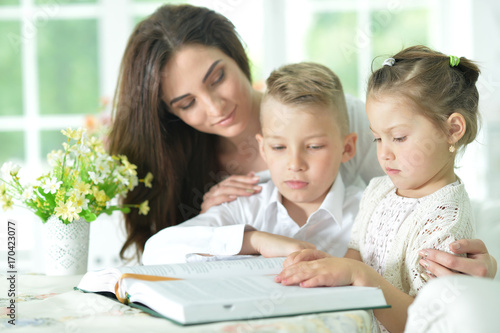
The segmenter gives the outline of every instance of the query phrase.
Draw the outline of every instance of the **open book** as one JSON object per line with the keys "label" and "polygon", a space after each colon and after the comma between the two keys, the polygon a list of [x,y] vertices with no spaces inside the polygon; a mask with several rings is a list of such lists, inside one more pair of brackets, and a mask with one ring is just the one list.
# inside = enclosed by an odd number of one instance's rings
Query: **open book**
{"label": "open book", "polygon": [[266,258],[259,257],[249,259],[148,266],[138,266],[117,268],[88,273],[84,275],[77,288],[87,292],[104,292],[113,293],[120,300],[158,316],[164,317],[181,324],[195,324],[220,321],[249,319],[292,315],[319,312],[388,307],[381,290],[377,288],[348,286],[344,287],[304,288],[297,286],[284,286],[275,282],[273,277],[281,271],[284,258]]}

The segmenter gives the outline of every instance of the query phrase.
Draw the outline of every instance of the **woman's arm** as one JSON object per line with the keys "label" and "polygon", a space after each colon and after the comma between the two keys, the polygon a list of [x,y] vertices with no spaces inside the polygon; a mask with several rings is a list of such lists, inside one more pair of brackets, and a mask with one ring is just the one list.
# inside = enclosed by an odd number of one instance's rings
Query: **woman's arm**
{"label": "woman's arm", "polygon": [[497,263],[494,257],[489,254],[484,242],[478,239],[461,239],[450,244],[450,250],[457,254],[467,254],[467,257],[459,257],[448,253],[433,249],[424,249],[418,252],[422,258],[419,263],[435,276],[443,276],[453,274],[457,272],[475,276],[494,278],[497,271]]}

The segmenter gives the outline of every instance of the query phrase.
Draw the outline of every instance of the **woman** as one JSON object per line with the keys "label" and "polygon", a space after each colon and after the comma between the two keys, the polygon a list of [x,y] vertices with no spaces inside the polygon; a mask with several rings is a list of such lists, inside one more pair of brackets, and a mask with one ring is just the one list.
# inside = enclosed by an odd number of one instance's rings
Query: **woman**
{"label": "woman", "polygon": [[[125,215],[127,238],[119,255],[124,258],[126,250],[134,244],[139,259],[147,239],[159,230],[179,223],[215,205],[232,200],[241,195],[250,195],[259,191],[258,178],[252,173],[268,169],[258,152],[255,136],[260,130],[259,117],[261,93],[252,88],[248,58],[232,23],[223,16],[209,9],[187,5],[165,5],[137,25],[130,38],[123,57],[115,100],[114,120],[109,139],[111,152],[126,155],[131,163],[136,164],[139,178],[152,171],[156,182],[151,190],[140,185],[126,197],[125,203],[149,201],[150,211],[146,217],[133,212]],[[376,164],[375,146],[368,144],[370,133],[361,133],[368,130],[363,104],[348,97],[347,102],[353,131],[358,132],[358,144],[356,157],[341,172],[346,183],[360,181],[359,175],[366,181],[382,171],[371,166]],[[471,253],[481,259],[467,262],[454,259],[457,264],[448,267],[467,273],[477,270],[491,274],[494,261],[481,241],[473,240],[470,247],[463,245],[461,249]],[[445,256],[443,261],[432,261],[430,272],[451,272],[443,265],[449,258]],[[429,260],[445,254],[429,251]]]}

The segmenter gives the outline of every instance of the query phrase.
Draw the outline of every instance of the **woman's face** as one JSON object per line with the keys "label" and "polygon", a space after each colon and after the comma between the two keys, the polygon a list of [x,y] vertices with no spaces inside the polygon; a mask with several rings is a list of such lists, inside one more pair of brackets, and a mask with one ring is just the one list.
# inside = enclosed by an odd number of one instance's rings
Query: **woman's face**
{"label": "woman's face", "polygon": [[182,119],[185,123],[202,132],[214,134],[225,137],[233,137],[242,133],[252,117],[258,117],[258,113],[252,114],[252,88],[251,84],[234,60],[217,48],[198,45],[187,45],[175,53],[162,71],[161,78],[162,99],[167,103],[172,113]]}

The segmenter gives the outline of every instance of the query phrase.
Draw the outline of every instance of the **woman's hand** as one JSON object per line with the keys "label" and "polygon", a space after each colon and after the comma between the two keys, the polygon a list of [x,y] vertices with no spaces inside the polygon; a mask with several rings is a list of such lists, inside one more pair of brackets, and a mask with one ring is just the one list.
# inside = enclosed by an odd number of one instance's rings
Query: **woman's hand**
{"label": "woman's hand", "polygon": [[207,211],[210,207],[234,200],[239,196],[249,196],[261,191],[261,186],[255,185],[259,182],[259,177],[254,175],[256,174],[252,172],[246,175],[234,175],[230,176],[219,183],[211,187],[209,191],[204,194],[200,213]]}
{"label": "woman's hand", "polygon": [[459,273],[467,274],[473,276],[494,278],[497,270],[497,263],[494,257],[489,254],[484,242],[478,239],[466,240],[468,239],[461,239],[450,244],[450,250],[457,254],[467,254],[467,257],[461,257],[434,249],[422,249],[419,253],[422,258],[419,263],[431,273],[431,278],[434,276],[442,276]]}
{"label": "woman's hand", "polygon": [[255,230],[253,231],[245,231],[242,248],[240,254],[260,254],[265,257],[284,257],[294,252],[306,249],[316,249],[315,245],[311,243],[280,235]]}

